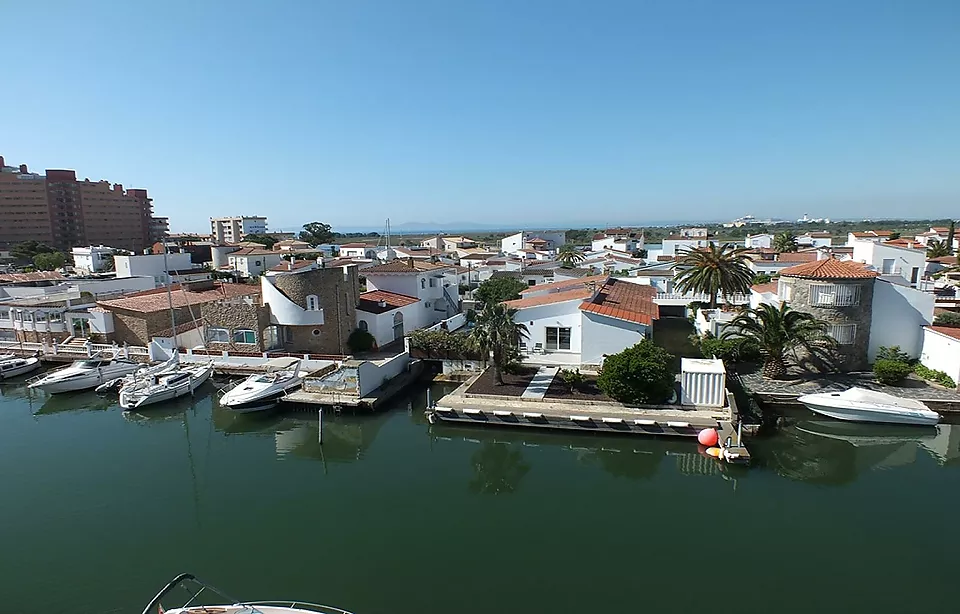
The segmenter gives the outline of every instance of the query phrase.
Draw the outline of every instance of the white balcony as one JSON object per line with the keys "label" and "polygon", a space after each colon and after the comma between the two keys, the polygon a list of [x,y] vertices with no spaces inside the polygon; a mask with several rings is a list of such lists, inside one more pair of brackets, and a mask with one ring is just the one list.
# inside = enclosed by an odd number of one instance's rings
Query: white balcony
{"label": "white balcony", "polygon": [[[678,306],[683,306],[695,302],[709,303],[711,298],[708,294],[687,293],[669,293],[661,292],[656,294],[654,301],[657,305]],[[750,300],[749,295],[736,294],[728,297],[718,296],[718,303],[725,303],[735,305],[744,305],[749,304]]]}

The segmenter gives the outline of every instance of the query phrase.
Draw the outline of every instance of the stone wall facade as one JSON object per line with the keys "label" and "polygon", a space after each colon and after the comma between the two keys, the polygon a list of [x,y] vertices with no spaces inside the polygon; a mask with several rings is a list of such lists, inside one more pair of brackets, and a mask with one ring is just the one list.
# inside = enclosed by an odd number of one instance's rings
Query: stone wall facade
{"label": "stone wall facade", "polygon": [[[230,343],[211,342],[209,335],[206,345],[207,349],[221,351],[227,350],[234,351],[262,352],[272,348],[268,347],[265,340],[265,332],[270,325],[270,312],[268,307],[259,304],[257,296],[252,305],[242,301],[208,303],[201,305],[201,313],[204,324],[208,327],[224,328],[230,332]],[[252,344],[234,342],[233,333],[238,329],[253,330],[256,335],[256,341]]]}
{"label": "stone wall facade", "polygon": [[360,290],[357,270],[355,266],[304,271],[296,273],[277,275],[274,279],[275,287],[292,301],[303,308],[307,308],[307,297],[312,295],[318,297],[318,307],[324,311],[324,326],[283,326],[281,333],[281,340],[284,351],[296,353],[349,354],[347,339],[356,327],[356,311]]}
{"label": "stone wall facade", "polygon": [[[837,344],[838,367],[848,371],[865,370],[868,366],[868,352],[871,329],[872,312],[875,278],[855,279],[832,279],[824,280],[786,277],[782,278],[783,283],[792,286],[792,294],[788,304],[794,309],[808,313],[833,325],[855,324],[856,328],[853,344]],[[834,284],[848,286],[860,286],[860,299],[857,305],[846,307],[812,305],[810,301],[811,285]]]}
{"label": "stone wall facade", "polygon": [[[161,333],[170,333],[171,326],[170,311],[166,310],[153,312],[141,312],[115,308],[108,309],[114,314],[114,333],[109,336],[108,342],[141,346],[145,346],[149,344],[151,338]],[[178,327],[201,316],[198,307],[193,307],[193,314],[187,307],[173,310]]]}

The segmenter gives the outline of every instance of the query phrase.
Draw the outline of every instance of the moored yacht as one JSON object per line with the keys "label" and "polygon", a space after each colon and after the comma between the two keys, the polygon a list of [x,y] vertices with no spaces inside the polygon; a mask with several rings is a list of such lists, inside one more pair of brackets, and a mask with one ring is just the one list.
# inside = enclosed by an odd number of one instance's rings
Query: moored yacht
{"label": "moored yacht", "polygon": [[297,360],[295,367],[268,373],[253,375],[227,391],[220,399],[220,405],[230,410],[243,413],[267,410],[276,406],[281,398],[289,391],[299,386],[303,382],[303,377],[300,373],[301,361]]}
{"label": "moored yacht", "polygon": [[0,357],[0,380],[4,380],[26,374],[40,368],[41,364],[39,358],[34,357],[26,358],[20,358],[13,356],[6,358]]}
{"label": "moored yacht", "polygon": [[[334,607],[293,600],[241,602],[226,596],[222,591],[202,582],[190,574],[180,574],[168,583],[143,610],[143,614],[154,614],[158,612],[165,614],[351,614],[347,611]],[[179,591],[191,597],[179,607],[165,608],[162,601],[171,599],[171,594]],[[214,602],[209,604],[211,597]]]}
{"label": "moored yacht", "polygon": [[53,394],[66,392],[92,389],[109,380],[135,372],[141,367],[140,363],[127,360],[114,360],[91,358],[77,361],[68,366],[49,373],[29,384],[30,388],[40,389]]}
{"label": "moored yacht", "polygon": [[151,375],[147,378],[143,378],[125,386],[121,389],[119,403],[124,410],[130,410],[182,397],[191,394],[211,377],[214,369],[212,361],[211,363],[185,366]]}
{"label": "moored yacht", "polygon": [[798,401],[816,413],[840,420],[859,422],[922,425],[932,426],[939,422],[940,414],[929,409],[923,402],[912,399],[906,399],[885,393],[862,388],[855,387],[839,393],[822,393],[799,396]]}
{"label": "moored yacht", "polygon": [[126,386],[134,384],[141,380],[150,380],[156,375],[176,369],[179,363],[179,352],[175,350],[170,358],[165,361],[149,366],[143,365],[136,371],[107,381],[96,388],[96,392],[103,393],[122,390]]}

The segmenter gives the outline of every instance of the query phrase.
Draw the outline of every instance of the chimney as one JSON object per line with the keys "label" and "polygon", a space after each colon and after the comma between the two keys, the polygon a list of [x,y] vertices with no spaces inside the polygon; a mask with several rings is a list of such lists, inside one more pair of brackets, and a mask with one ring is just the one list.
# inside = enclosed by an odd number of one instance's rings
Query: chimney
{"label": "chimney", "polygon": [[116,182],[113,186],[114,191],[118,192],[122,192],[123,191],[123,187],[122,184],[116,184]]}
{"label": "chimney", "polygon": [[378,306],[381,308],[385,308],[386,306],[386,301],[382,300],[379,300],[378,302]]}
{"label": "chimney", "polygon": [[292,255],[288,263],[288,270],[291,271],[293,270],[295,257],[296,256]]}
{"label": "chimney", "polygon": [[28,166],[25,164],[20,164],[19,169],[21,174],[27,174],[28,172]]}
{"label": "chimney", "polygon": [[0,169],[1,169],[5,166],[5,162],[3,156],[0,156]]}
{"label": "chimney", "polygon": [[409,256],[407,259],[407,263],[410,268],[414,268],[414,260],[412,256]]}

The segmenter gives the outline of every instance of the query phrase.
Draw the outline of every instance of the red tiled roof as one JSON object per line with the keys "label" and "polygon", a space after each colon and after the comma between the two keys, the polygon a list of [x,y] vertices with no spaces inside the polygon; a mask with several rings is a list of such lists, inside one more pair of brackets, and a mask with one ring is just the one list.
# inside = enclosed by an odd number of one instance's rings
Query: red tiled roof
{"label": "red tiled roof", "polygon": [[943,256],[932,258],[927,259],[928,262],[933,262],[950,266],[958,264],[958,257],[954,255],[950,256]]}
{"label": "red tiled roof", "polygon": [[600,289],[593,298],[584,301],[579,308],[583,311],[630,322],[649,325],[659,317],[658,306],[652,301],[656,295],[656,289],[652,286],[636,284],[615,279],[609,279]]}
{"label": "red tiled roof", "polygon": [[521,295],[544,291],[555,292],[560,292],[573,289],[593,283],[601,283],[607,279],[608,275],[603,274],[561,281],[555,283],[532,286],[521,291]]}
{"label": "red tiled roof", "polygon": [[924,246],[915,240],[901,238],[895,239],[884,241],[882,245],[913,249],[924,249]]}
{"label": "red tiled roof", "polygon": [[358,242],[353,242],[351,243],[347,243],[339,245],[340,248],[362,248],[373,247],[367,244]]}
{"label": "red tiled roof", "polygon": [[801,264],[783,269],[780,274],[784,276],[817,279],[852,279],[877,277],[879,273],[865,268],[862,264],[851,261],[841,261],[834,258],[827,259]]}
{"label": "red tiled roof", "polygon": [[436,264],[424,261],[413,259],[412,265],[405,260],[398,259],[379,265],[372,266],[364,269],[362,274],[366,275],[370,274],[387,273],[410,274],[420,272],[444,269],[452,269],[453,265]]}
{"label": "red tiled roof", "polygon": [[274,255],[278,255],[277,252],[265,249],[262,245],[259,247],[245,247],[229,253],[228,256],[232,257],[235,256],[253,256]]}
{"label": "red tiled roof", "polygon": [[537,238],[530,239],[526,241],[528,243],[545,244],[549,242],[539,237],[535,237]]}
{"label": "red tiled roof", "polygon": [[590,297],[593,293],[590,288],[575,288],[566,291],[558,292],[552,292],[547,294],[508,301],[502,303],[509,308],[521,309],[575,300],[582,300]]}
{"label": "red tiled roof", "polygon": [[365,312],[379,314],[419,302],[418,298],[402,294],[386,291],[378,290],[363,293],[359,295],[359,301],[357,309]]}
{"label": "red tiled roof", "polygon": [[603,233],[597,233],[593,236],[592,240],[602,240],[606,238],[606,235]]}
{"label": "red tiled roof", "polygon": [[778,282],[774,281],[763,284],[756,284],[751,286],[751,290],[758,293],[769,293],[776,294],[778,291]]}
{"label": "red tiled roof", "polygon": [[927,326],[927,328],[943,335],[951,337],[955,339],[960,340],[960,328],[941,326]]}
{"label": "red tiled roof", "polygon": [[57,271],[38,271],[36,272],[0,274],[0,282],[11,283],[22,283],[40,281],[64,280],[63,275]]}
{"label": "red tiled roof", "polygon": [[889,237],[892,233],[892,231],[884,230],[868,230],[870,231],[859,232],[855,232],[851,233],[855,237]]}
{"label": "red tiled roof", "polygon": [[[179,308],[243,296],[257,295],[261,292],[259,285],[237,284],[222,283],[210,290],[196,291],[183,291],[178,283],[171,287],[170,299],[174,308]],[[170,306],[165,288],[158,288],[115,299],[98,301],[98,305],[107,309],[113,308],[146,313],[168,310]]]}
{"label": "red tiled roof", "polygon": [[945,235],[949,233],[949,227],[933,227],[932,226],[931,231],[938,234],[943,234]]}
{"label": "red tiled roof", "polygon": [[668,262],[675,261],[677,260],[676,256],[660,255],[656,258],[658,262]]}
{"label": "red tiled roof", "polygon": [[832,237],[831,233],[824,231],[815,231],[811,232],[807,232],[799,236],[803,237],[804,236],[812,238],[830,238]]}
{"label": "red tiled roof", "polygon": [[316,261],[304,259],[305,260],[297,260],[292,263],[292,267],[290,261],[282,262],[268,270],[275,272],[294,271],[302,269],[306,267],[315,266],[317,265]]}
{"label": "red tiled roof", "polygon": [[793,262],[802,263],[816,261],[817,259],[817,251],[810,251],[808,252],[784,252],[779,254],[777,261],[782,262]]}

